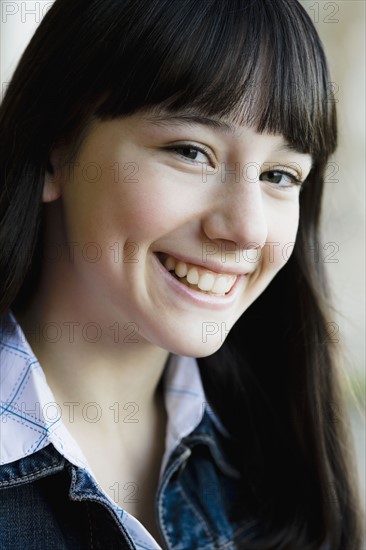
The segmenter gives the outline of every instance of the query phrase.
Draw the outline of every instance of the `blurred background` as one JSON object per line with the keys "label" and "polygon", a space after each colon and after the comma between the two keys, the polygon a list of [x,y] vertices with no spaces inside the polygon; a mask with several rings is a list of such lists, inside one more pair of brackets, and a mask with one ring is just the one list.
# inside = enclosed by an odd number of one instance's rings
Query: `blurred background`
{"label": "blurred background", "polygon": [[[318,2],[304,0],[300,2],[311,17],[321,37],[329,63],[333,84],[332,89],[337,102],[339,129],[339,148],[329,164],[323,207],[322,244],[326,257],[326,268],[332,285],[335,309],[333,318],[329,320],[334,345],[342,348],[344,357],[344,370],[343,379],[349,406],[357,456],[362,501],[365,509],[365,475],[366,471],[365,452],[366,429],[365,420],[366,382],[365,361],[365,230],[365,93],[365,52],[366,0],[322,1]],[[366,534],[363,548],[366,548]]]}
{"label": "blurred background", "polygon": [[[365,18],[366,0],[348,0],[326,1],[300,0],[316,27],[323,42],[333,80],[332,91],[337,103],[340,133],[339,148],[329,166],[324,198],[321,246],[326,256],[325,262],[333,290],[335,310],[332,319],[329,319],[332,341],[342,350],[345,358],[343,380],[350,410],[357,456],[362,498],[365,506],[365,401],[365,207]],[[0,92],[2,98],[18,60],[42,18],[54,2],[48,1],[10,1],[0,0],[1,15],[0,32]]]}

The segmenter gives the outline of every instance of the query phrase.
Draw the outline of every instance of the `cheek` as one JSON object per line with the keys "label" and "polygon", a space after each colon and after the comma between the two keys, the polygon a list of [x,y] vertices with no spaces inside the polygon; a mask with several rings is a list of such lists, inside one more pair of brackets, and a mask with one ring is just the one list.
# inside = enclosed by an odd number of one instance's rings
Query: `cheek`
{"label": "cheek", "polygon": [[81,176],[66,186],[62,199],[66,232],[69,239],[73,238],[78,241],[98,238],[100,241],[111,238],[123,239],[124,238],[137,239],[163,230],[174,217],[174,202],[173,197],[165,194],[155,185],[153,180],[140,179],[135,182],[116,183],[110,178],[105,178],[92,185],[87,183]]}
{"label": "cheek", "polygon": [[267,244],[263,252],[265,256],[264,259],[275,272],[283,267],[289,259],[292,254],[296,239],[299,221],[299,204],[295,202],[292,204],[285,204],[286,208],[279,208],[271,218],[269,225],[269,230]]}
{"label": "cheek", "polygon": [[158,170],[148,167],[144,170],[140,169],[138,181],[129,187],[124,186],[120,200],[124,226],[130,234],[142,239],[150,237],[155,240],[172,231],[186,222],[188,218],[194,215],[192,204],[192,198],[185,188],[183,183],[172,176],[160,173]]}

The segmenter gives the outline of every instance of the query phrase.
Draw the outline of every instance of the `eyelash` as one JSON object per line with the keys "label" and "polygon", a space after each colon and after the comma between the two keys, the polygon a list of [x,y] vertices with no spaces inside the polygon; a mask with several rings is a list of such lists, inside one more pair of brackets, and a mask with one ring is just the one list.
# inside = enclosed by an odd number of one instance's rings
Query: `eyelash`
{"label": "eyelash", "polygon": [[272,168],[272,169],[262,173],[261,176],[264,174],[275,173],[273,174],[278,174],[289,177],[292,181],[292,185],[286,185],[282,186],[279,184],[274,184],[272,183],[273,186],[279,188],[286,190],[287,189],[291,189],[294,187],[300,187],[300,190],[303,184],[303,181],[297,177],[294,173],[289,171],[283,170],[279,168]]}
{"label": "eyelash", "polygon": [[[165,149],[169,151],[174,151],[174,152],[178,149],[183,149],[185,148],[194,149],[206,155],[212,163],[212,160],[210,154],[209,149],[206,148],[192,143],[184,143],[167,147],[163,149]],[[188,159],[183,156],[178,154],[179,156],[183,157],[187,161],[196,165],[202,164],[192,159]]]}
{"label": "eyelash", "polygon": [[[185,159],[185,161],[196,165],[202,164],[202,163],[189,159],[178,153],[176,153],[177,150],[186,148],[189,149],[193,149],[206,155],[211,162],[212,162],[208,148],[191,143],[182,143],[182,144],[165,147],[164,149],[169,151],[174,152],[179,156]],[[261,175],[270,173],[279,174],[286,176],[292,179],[293,181],[292,185],[282,186],[278,184],[270,184],[273,186],[284,190],[288,189],[292,189],[294,187],[301,187],[304,182],[300,179],[293,173],[285,170],[273,168],[262,173]]]}

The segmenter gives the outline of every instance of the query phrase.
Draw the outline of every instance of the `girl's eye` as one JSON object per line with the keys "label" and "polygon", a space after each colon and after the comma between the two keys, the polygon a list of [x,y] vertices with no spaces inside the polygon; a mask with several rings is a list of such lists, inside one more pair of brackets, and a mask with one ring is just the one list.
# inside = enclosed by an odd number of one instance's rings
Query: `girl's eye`
{"label": "girl's eye", "polygon": [[181,144],[183,145],[178,145],[166,147],[165,149],[174,152],[195,164],[201,164],[211,162],[208,150],[201,146],[190,144]]}
{"label": "girl's eye", "polygon": [[265,172],[261,174],[259,179],[262,181],[266,180],[278,187],[283,188],[291,188],[295,186],[300,187],[302,184],[301,180],[294,174],[289,172],[278,170],[271,170]]}

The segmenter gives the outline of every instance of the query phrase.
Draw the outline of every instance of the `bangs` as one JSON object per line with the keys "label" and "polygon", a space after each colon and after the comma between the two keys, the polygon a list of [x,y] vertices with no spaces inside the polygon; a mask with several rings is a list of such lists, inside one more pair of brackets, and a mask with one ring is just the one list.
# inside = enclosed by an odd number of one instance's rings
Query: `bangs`
{"label": "bangs", "polygon": [[118,117],[140,110],[160,108],[169,112],[185,112],[225,119],[237,124],[254,127],[259,133],[281,134],[300,152],[320,158],[329,156],[336,147],[336,122],[334,100],[323,49],[312,22],[301,5],[293,0],[277,0],[273,2],[262,0],[206,0],[199,3],[195,0],[175,1],[155,1],[134,3],[122,13],[115,13],[114,21],[99,41],[103,44],[104,56],[100,79],[104,86],[104,97],[95,114],[101,119]]}

